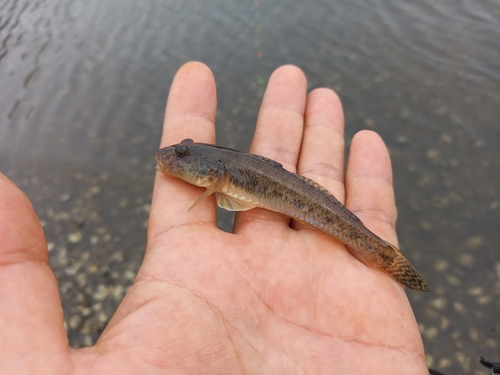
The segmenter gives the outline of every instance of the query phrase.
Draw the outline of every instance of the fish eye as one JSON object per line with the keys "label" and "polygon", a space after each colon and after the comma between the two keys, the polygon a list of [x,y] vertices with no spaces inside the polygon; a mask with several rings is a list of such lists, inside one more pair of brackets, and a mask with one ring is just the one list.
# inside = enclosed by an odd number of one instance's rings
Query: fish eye
{"label": "fish eye", "polygon": [[175,147],[175,150],[174,150],[177,156],[182,157],[189,155],[189,151],[187,146],[183,145],[179,145]]}

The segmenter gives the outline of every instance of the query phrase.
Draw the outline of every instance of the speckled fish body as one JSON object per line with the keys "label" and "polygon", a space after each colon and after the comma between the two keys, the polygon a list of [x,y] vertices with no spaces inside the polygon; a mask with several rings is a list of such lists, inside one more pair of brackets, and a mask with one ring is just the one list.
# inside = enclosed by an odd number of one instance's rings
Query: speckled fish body
{"label": "speckled fish body", "polygon": [[213,145],[197,143],[187,138],[179,144],[160,149],[155,156],[158,170],[168,175],[174,176],[194,185],[207,188],[206,192],[190,207],[192,209],[211,194],[216,193],[217,205],[230,211],[242,211],[258,207],[285,214],[306,225],[321,231],[347,245],[353,255],[367,265],[378,269],[387,274],[403,286],[420,291],[429,291],[423,278],[396,247],[385,241],[366,228],[359,218],[352,213],[324,188],[315,182],[303,176],[287,171],[277,162],[263,157]]}

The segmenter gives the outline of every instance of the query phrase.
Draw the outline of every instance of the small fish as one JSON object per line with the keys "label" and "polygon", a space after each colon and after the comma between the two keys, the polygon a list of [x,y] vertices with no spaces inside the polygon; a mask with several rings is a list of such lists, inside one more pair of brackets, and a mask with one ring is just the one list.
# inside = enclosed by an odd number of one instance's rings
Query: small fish
{"label": "small fish", "polygon": [[308,226],[321,231],[347,245],[349,250],[354,256],[365,264],[386,273],[403,286],[419,291],[430,291],[423,278],[397,248],[379,237],[366,228],[359,218],[338,201],[331,193],[317,183],[305,177],[285,170],[280,163],[261,156],[242,152],[209,144],[195,143],[190,139],[185,139],[181,143],[160,149],[155,155],[158,170],[168,175],[176,177],[194,185],[207,188],[201,197],[191,206],[190,211],[214,192],[218,206],[231,211],[243,211],[258,207],[284,214]]}

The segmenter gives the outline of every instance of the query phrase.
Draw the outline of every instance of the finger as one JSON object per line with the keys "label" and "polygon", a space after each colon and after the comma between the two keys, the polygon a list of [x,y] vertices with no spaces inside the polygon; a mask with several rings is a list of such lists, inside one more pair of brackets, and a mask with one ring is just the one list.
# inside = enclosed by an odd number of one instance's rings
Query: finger
{"label": "finger", "polygon": [[48,263],[48,256],[45,238],[40,224],[31,204],[24,194],[4,175],[0,173],[0,236],[0,363],[3,369],[7,368],[11,365],[16,368],[15,373],[21,373],[22,367],[33,370],[43,368],[61,368],[61,363],[56,363],[56,355],[68,351],[67,335],[64,327],[62,310],[57,283]]}
{"label": "finger", "polygon": [[161,147],[165,147],[175,143],[178,143],[187,137],[191,138],[196,142],[215,143],[215,125],[216,109],[217,103],[215,81],[212,72],[205,64],[197,62],[188,62],[182,66],[176,74],[172,84],[167,102]]}
{"label": "finger", "polygon": [[[167,104],[163,133],[161,143],[162,147],[177,143],[186,138],[191,138],[196,142],[215,143],[216,91],[214,77],[206,65],[196,62],[190,62],[181,67],[174,79],[171,87]],[[215,225],[216,210],[214,201],[212,196],[189,213],[188,210],[192,203],[203,193],[204,189],[196,187],[180,180],[158,172],[156,176],[148,230],[149,240],[154,240],[157,236],[173,227],[187,224],[208,223]]]}
{"label": "finger", "polygon": [[282,163],[285,169],[295,172],[303,131],[307,84],[306,79],[302,71],[294,66],[289,65],[278,68],[271,76],[262,102],[250,151],[252,153],[264,156]]}
{"label": "finger", "polygon": [[397,246],[397,238],[395,229],[397,214],[392,179],[392,172],[389,154],[385,145],[379,135],[371,131],[361,131],[354,136],[351,145],[346,175],[346,206],[363,221],[366,227],[385,240]]}
{"label": "finger", "polygon": [[[303,130],[303,118],[305,106],[307,84],[305,76],[300,69],[294,66],[283,66],[275,71],[271,76],[260,109],[255,132],[249,152],[264,156],[282,163],[285,169],[295,172],[299,153]],[[242,212],[236,215],[234,229],[235,233],[246,223],[252,223],[261,218],[270,223],[275,222],[288,225],[290,219],[282,215],[258,209]]]}
{"label": "finger", "polygon": [[339,97],[330,89],[317,89],[308,94],[305,116],[305,126],[298,168],[298,173],[314,180],[336,196],[340,201],[344,202],[344,122],[342,106]]}

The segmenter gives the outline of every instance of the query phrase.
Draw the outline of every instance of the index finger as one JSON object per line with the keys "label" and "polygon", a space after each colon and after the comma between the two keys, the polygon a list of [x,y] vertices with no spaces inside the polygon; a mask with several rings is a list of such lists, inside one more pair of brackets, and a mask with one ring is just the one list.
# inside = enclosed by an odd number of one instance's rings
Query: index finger
{"label": "index finger", "polygon": [[[216,91],[214,78],[211,71],[206,65],[196,62],[191,62],[182,66],[177,73],[172,84],[167,102],[161,147],[164,147],[181,142],[184,138],[191,138],[196,142],[215,143]],[[216,213],[215,205],[212,196],[204,202],[195,210],[187,212],[192,203],[203,193],[204,189],[189,184],[173,177],[158,172],[156,175],[148,229],[148,238],[151,242],[160,234],[176,226],[182,226],[189,223],[209,223],[215,225]]]}

